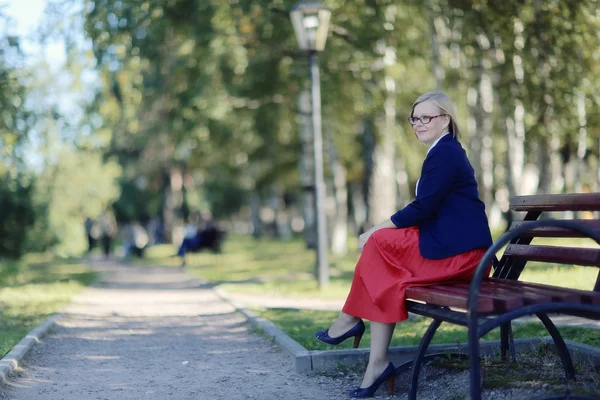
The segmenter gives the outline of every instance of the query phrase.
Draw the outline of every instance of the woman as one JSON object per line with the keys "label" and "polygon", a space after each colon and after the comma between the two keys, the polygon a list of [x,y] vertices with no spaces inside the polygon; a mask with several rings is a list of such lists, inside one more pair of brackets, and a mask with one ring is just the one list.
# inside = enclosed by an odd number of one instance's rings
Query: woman
{"label": "woman", "polygon": [[412,106],[409,121],[418,140],[429,146],[417,184],[415,200],[359,237],[359,248],[362,253],[357,263],[350,292],[340,315],[329,329],[317,332],[316,338],[328,344],[338,344],[353,336],[356,348],[365,330],[363,318],[371,321],[371,341],[369,361],[361,385],[349,393],[350,397],[359,398],[371,397],[383,382],[388,381],[388,392],[392,393],[395,368],[388,358],[388,349],[396,322],[404,321],[408,316],[405,304],[405,292],[408,287],[430,285],[446,281],[470,281],[486,248],[493,244],[484,207],[478,196],[478,189],[473,170],[459,141],[460,133],[453,107],[448,97],[439,91],[421,95]]}

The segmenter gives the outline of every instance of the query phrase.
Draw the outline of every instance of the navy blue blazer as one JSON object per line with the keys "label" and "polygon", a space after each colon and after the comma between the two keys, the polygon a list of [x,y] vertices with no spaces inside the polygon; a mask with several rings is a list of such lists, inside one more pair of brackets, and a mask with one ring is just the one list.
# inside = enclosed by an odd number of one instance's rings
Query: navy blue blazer
{"label": "navy blue blazer", "polygon": [[424,161],[415,200],[391,216],[392,221],[398,228],[419,227],[419,245],[421,256],[430,259],[441,259],[479,248],[486,248],[493,244],[484,204],[479,198],[474,171],[460,142],[449,133],[441,139],[429,152]]}

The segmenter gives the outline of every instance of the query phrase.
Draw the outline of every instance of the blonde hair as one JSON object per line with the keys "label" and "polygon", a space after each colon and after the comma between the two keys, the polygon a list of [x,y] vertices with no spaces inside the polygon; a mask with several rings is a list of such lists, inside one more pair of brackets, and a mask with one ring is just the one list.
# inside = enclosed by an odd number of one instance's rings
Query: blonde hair
{"label": "blonde hair", "polygon": [[460,139],[460,131],[459,127],[457,123],[456,114],[453,107],[452,103],[449,98],[445,93],[441,92],[428,92],[418,97],[411,107],[410,116],[413,116],[414,111],[415,107],[419,104],[427,101],[431,102],[437,106],[442,112],[450,117],[450,130],[452,133],[454,138]]}

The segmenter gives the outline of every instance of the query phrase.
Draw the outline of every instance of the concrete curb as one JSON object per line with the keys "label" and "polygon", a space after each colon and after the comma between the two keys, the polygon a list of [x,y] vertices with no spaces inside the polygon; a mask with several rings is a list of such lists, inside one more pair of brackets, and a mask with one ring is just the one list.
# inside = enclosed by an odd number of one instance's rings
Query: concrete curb
{"label": "concrete curb", "polygon": [[9,353],[0,360],[0,385],[4,385],[9,375],[18,367],[19,363],[34,345],[40,342],[41,338],[54,326],[56,322],[63,314],[59,313],[52,316],[35,328],[16,344]]}
{"label": "concrete curb", "polygon": [[244,315],[254,327],[259,329],[281,346],[294,360],[296,371],[301,372],[313,371],[311,352],[309,351],[278,328],[271,322],[259,316],[255,313],[246,309],[228,296],[226,292],[217,287],[212,288],[218,296],[223,300],[235,307],[236,311]]}
{"label": "concrete curb", "polygon": [[[325,371],[333,369],[341,365],[348,366],[365,366],[368,359],[369,349],[359,349],[330,350],[318,351],[309,351],[312,365],[312,371]],[[596,366],[600,365],[600,349],[573,341],[564,340],[575,362],[587,362]],[[518,360],[520,352],[525,351],[529,352],[534,351],[544,344],[554,349],[554,343],[551,337],[516,339],[514,341]],[[410,362],[416,357],[418,346],[390,347],[389,354],[390,360],[397,366]],[[427,354],[441,353],[446,354],[467,354],[468,350],[465,344],[433,344],[428,347]],[[480,341],[480,356],[493,356],[499,354],[500,346],[500,340]],[[297,370],[297,372],[311,372],[307,370]]]}
{"label": "concrete curb", "polygon": [[[262,331],[276,342],[294,359],[296,372],[303,373],[326,371],[337,368],[342,365],[346,367],[364,366],[368,359],[369,349],[365,348],[353,349],[309,351],[278,328],[271,322],[257,315],[230,298],[227,293],[219,288],[213,288],[219,297],[230,304],[247,318],[252,325]],[[570,351],[574,361],[588,362],[600,366],[600,349],[595,347],[568,340],[564,340]],[[418,346],[390,347],[390,360],[397,366],[413,360],[417,354]],[[514,339],[516,352],[527,351],[532,351],[538,348],[542,343],[554,348],[553,340],[549,336],[540,338]],[[427,354],[438,353],[456,353],[467,354],[466,344],[433,344],[428,347]],[[480,352],[482,356],[490,356],[499,353],[500,341],[480,341]]]}

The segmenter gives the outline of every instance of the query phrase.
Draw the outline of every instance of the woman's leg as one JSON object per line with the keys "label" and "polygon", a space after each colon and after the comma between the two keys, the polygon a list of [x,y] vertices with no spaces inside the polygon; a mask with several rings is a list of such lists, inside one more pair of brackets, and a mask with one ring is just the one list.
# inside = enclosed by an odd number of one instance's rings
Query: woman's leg
{"label": "woman's leg", "polygon": [[[380,292],[385,292],[389,285],[387,281],[397,278],[399,274],[395,274],[391,278],[389,271],[389,259],[395,255],[387,253],[396,247],[388,245],[396,237],[389,238],[390,233],[395,234],[400,230],[382,229],[375,232],[369,239],[360,255],[356,265],[350,290],[343,308],[339,316],[329,329],[329,336],[333,338],[341,336],[357,324],[361,318],[372,320],[399,320],[396,315],[390,315],[375,304],[373,298],[378,296]],[[365,279],[369,280],[372,292],[366,286]],[[398,302],[402,301],[398,295]],[[384,348],[387,353],[387,344]],[[393,324],[390,329],[393,331]],[[373,277],[382,276],[379,278]]]}
{"label": "woman's leg", "polygon": [[360,387],[365,388],[371,386],[375,381],[388,366],[389,364],[388,351],[392,336],[395,327],[395,323],[387,323],[373,322],[373,320],[370,324],[371,339],[369,361]]}
{"label": "woman's leg", "polygon": [[[333,338],[341,336],[357,324],[361,318],[352,315],[342,310],[337,318],[331,326],[328,331],[329,336]],[[366,293],[364,291],[355,289],[359,286],[363,287],[356,281],[361,279],[358,270],[361,266],[361,261],[363,258],[362,253],[355,268],[352,284],[346,300],[346,305],[349,301],[356,302],[356,301],[361,302],[367,300],[363,297]]]}
{"label": "woman's leg", "polygon": [[360,319],[351,315],[347,314],[342,311],[336,320],[328,330],[328,335],[333,338],[337,338],[337,337],[341,336],[352,328],[357,324]]}

